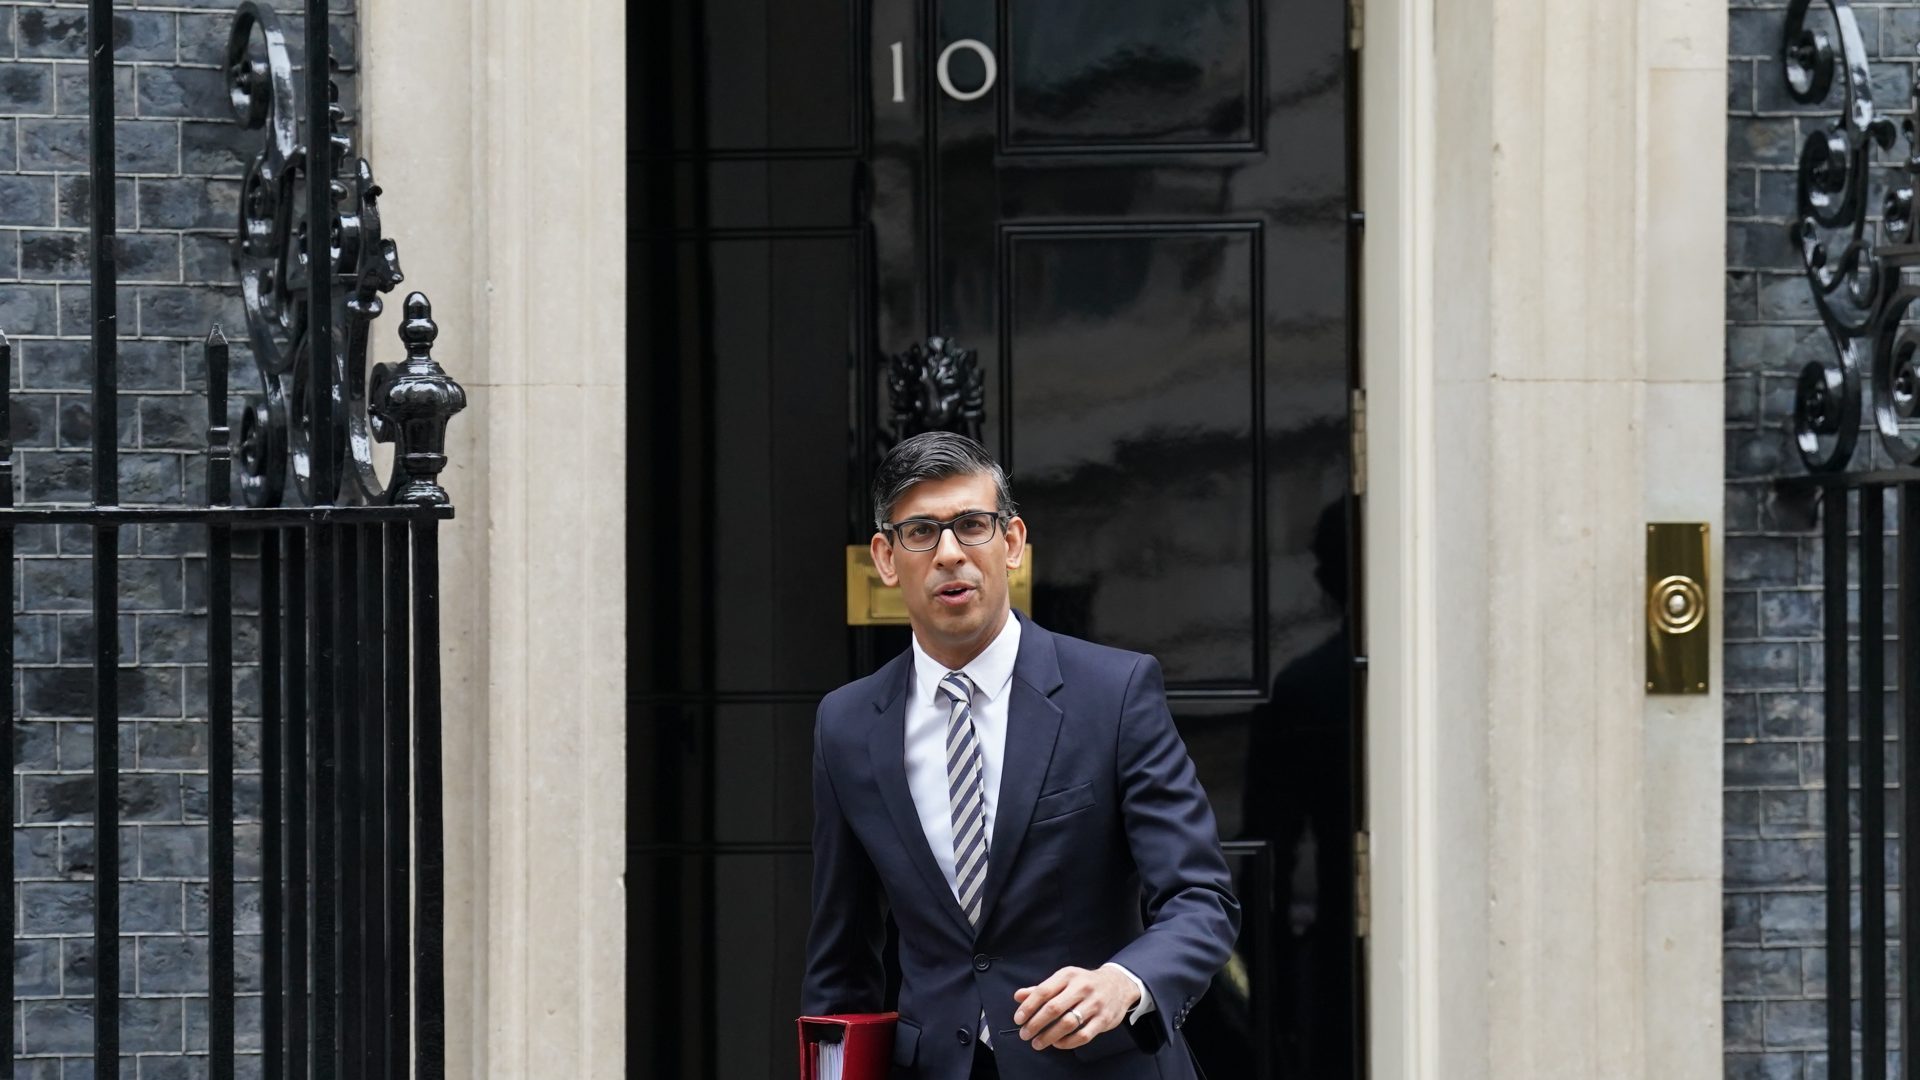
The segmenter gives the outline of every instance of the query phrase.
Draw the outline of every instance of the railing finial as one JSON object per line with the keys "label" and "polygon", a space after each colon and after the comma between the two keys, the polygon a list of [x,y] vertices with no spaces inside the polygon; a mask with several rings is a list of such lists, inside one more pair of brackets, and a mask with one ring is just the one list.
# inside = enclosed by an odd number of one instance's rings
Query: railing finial
{"label": "railing finial", "polygon": [[[300,102],[284,35],[271,6],[258,0],[242,0],[228,44],[226,75],[240,125],[265,136],[242,193],[240,233],[235,250],[252,353],[261,381],[256,392],[244,394],[240,438],[240,486],[248,506],[276,506],[285,499],[288,476],[307,503],[376,504],[389,501],[406,477],[383,480],[376,473],[373,445],[394,433],[371,409],[375,396],[367,377],[370,323],[382,314],[382,296],[404,280],[395,242],[383,236],[378,207],[379,189],[367,160],[357,155],[339,84],[310,68],[306,102]],[[308,116],[308,145],[297,142],[296,112]],[[317,48],[309,15],[309,53]],[[338,70],[334,56],[326,56],[326,71]],[[443,490],[434,504],[447,503]]]}
{"label": "railing finial", "polygon": [[232,434],[227,417],[230,363],[230,346],[220,327],[217,323],[207,336],[204,346],[208,388],[207,399],[208,408],[207,495],[210,506],[225,506],[231,503],[231,466],[233,458]]}
{"label": "railing finial", "polygon": [[446,505],[451,501],[436,477],[446,467],[445,436],[449,420],[466,406],[465,390],[433,358],[432,349],[439,332],[426,294],[416,291],[406,297],[399,334],[407,350],[407,358],[397,370],[384,364],[376,366],[368,398],[371,411],[396,441],[396,457],[390,501],[396,504]]}

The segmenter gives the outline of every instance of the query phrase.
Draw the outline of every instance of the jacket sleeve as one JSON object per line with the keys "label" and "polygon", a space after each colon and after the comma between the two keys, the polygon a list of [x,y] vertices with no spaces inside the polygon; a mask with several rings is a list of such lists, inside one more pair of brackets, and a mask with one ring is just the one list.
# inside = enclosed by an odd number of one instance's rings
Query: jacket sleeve
{"label": "jacket sleeve", "polygon": [[812,770],[813,800],[811,913],[802,990],[802,1015],[880,1012],[885,990],[881,955],[885,937],[885,899],[868,854],[842,813],[824,755],[821,716],[816,716]]}
{"label": "jacket sleeve", "polygon": [[1227,961],[1241,925],[1241,908],[1233,893],[1213,811],[1166,704],[1161,666],[1152,656],[1143,656],[1136,664],[1123,702],[1117,749],[1118,787],[1125,833],[1142,882],[1147,919],[1146,931],[1111,958],[1143,981],[1157,1006],[1135,1025],[1142,1046],[1151,1051],[1166,1042]]}

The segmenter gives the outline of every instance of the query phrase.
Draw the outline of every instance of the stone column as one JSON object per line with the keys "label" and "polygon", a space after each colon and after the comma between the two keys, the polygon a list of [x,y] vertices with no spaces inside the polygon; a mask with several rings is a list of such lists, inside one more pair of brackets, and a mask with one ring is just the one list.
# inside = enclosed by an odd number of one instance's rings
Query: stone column
{"label": "stone column", "polygon": [[624,5],[617,0],[585,0],[564,14],[515,0],[363,0],[366,135],[383,188],[388,233],[400,241],[409,284],[431,294],[443,333],[435,353],[469,390],[470,407],[453,425],[446,482],[460,514],[443,532],[448,850],[449,1076],[493,1079],[624,1076],[625,572],[624,560],[626,168]]}
{"label": "stone column", "polygon": [[1369,789],[1376,915],[1370,961],[1375,1072],[1413,1078],[1719,1076],[1719,686],[1699,698],[1648,697],[1643,688],[1644,524],[1665,519],[1712,524],[1717,611],[1721,506],[1721,233],[1725,12],[1714,5],[1575,0],[1377,0],[1368,4],[1364,53],[1365,358],[1372,442],[1368,509]]}

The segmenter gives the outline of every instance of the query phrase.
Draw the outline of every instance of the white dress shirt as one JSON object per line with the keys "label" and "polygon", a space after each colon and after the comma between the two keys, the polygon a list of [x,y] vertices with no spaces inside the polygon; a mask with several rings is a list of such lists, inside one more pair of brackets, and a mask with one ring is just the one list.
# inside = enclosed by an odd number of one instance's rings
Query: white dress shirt
{"label": "white dress shirt", "polygon": [[[911,794],[931,851],[949,886],[958,899],[958,887],[952,829],[952,807],[946,765],[946,744],[951,702],[937,688],[949,669],[925,653],[916,636],[912,639],[913,669],[905,716],[905,764]],[[960,669],[975,686],[969,708],[983,760],[984,830],[992,841],[1007,735],[1011,684],[1022,631],[1019,618],[1010,612],[1002,630],[980,654]],[[1140,1000],[1127,1019],[1133,1023],[1156,1007],[1140,979],[1122,965],[1108,962],[1137,986]],[[989,1029],[984,1024],[979,1035],[988,1046],[992,1045]],[[989,842],[988,864],[996,857]]]}

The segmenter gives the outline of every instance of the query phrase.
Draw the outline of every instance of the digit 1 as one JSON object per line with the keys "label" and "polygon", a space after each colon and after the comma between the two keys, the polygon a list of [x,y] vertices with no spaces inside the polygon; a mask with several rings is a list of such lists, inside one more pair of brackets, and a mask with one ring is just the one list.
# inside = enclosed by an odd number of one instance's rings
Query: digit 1
{"label": "digit 1", "polygon": [[894,87],[892,99],[893,103],[904,103],[906,99],[904,95],[904,74],[903,43],[896,41],[891,46]]}

